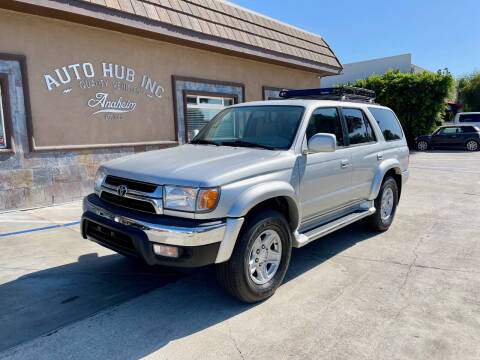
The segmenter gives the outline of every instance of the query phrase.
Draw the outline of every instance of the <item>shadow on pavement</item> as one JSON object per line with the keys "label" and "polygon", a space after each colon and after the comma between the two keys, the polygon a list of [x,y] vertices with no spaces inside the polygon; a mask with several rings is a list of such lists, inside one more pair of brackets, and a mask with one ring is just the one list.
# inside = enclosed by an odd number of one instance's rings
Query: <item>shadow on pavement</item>
{"label": "shadow on pavement", "polygon": [[179,279],[184,275],[172,269],[158,268],[149,268],[118,255],[113,255],[98,257],[96,253],[79,256],[78,262],[31,273],[21,277],[16,280],[0,286],[0,351],[36,337],[48,333],[73,322],[80,320],[108,307],[118,304]]}
{"label": "shadow on pavement", "polygon": [[[0,351],[20,343],[51,332],[70,323],[80,320],[108,307],[122,302],[183,278],[181,283],[166,286],[119,308],[106,311],[108,321],[102,321],[102,325],[89,325],[79,324],[66,342],[67,347],[102,347],[92,353],[100,352],[112,358],[140,358],[158,350],[170,342],[200,331],[226,320],[255,306],[243,304],[225,294],[216,284],[214,266],[180,272],[165,268],[153,269],[134,264],[128,260],[116,255],[97,258],[95,253],[81,256],[78,262],[30,274],[0,286]],[[366,232],[361,224],[354,224],[299,249],[294,249],[290,267],[284,282],[291,281],[323,262],[362,241],[374,237],[376,233]],[[114,315],[117,310],[122,314]]]}
{"label": "shadow on pavement", "polygon": [[430,153],[458,153],[465,154],[474,153],[476,152],[469,151],[465,149],[466,150],[458,149],[433,149],[435,150],[429,149],[430,150],[421,151],[413,149],[412,149],[409,151],[413,154]]}

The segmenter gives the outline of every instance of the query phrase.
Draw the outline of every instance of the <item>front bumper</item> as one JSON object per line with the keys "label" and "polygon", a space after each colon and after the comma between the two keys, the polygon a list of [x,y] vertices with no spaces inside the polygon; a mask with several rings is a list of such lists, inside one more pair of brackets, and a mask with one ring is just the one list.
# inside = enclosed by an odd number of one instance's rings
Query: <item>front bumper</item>
{"label": "front bumper", "polygon": [[[84,199],[83,206],[84,212],[81,223],[82,236],[120,253],[133,257],[141,257],[148,265],[165,265],[185,267],[197,267],[226,261],[229,259],[244,218],[231,218],[212,221],[184,219],[157,215],[143,214],[114,206],[103,201],[93,193]],[[156,255],[153,250],[153,244],[161,244],[179,247],[181,257],[173,258]]]}

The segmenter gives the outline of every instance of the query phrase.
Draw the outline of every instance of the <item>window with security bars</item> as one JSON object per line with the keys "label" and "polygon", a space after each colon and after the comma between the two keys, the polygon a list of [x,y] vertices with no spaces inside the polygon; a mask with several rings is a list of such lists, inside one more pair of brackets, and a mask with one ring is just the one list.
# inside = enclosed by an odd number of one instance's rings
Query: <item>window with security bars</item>
{"label": "window with security bars", "polygon": [[187,124],[188,140],[193,139],[200,130],[223,109],[234,104],[236,100],[232,97],[219,97],[209,96],[187,95],[186,101],[187,109]]}
{"label": "window with security bars", "polygon": [[5,129],[5,122],[3,108],[3,97],[2,88],[0,85],[0,149],[8,148],[7,147],[7,143]]}

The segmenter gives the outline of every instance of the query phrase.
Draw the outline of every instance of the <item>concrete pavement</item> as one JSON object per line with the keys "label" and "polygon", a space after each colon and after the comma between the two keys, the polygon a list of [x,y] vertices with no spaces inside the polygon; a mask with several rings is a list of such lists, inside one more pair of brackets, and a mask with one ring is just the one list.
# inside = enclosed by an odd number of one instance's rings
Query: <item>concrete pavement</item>
{"label": "concrete pavement", "polygon": [[[292,262],[284,284],[271,299],[256,305],[243,305],[223,293],[216,285],[212,268],[178,272],[170,269],[150,269],[138,266],[100,246],[81,239],[76,226],[70,226],[0,237],[0,359],[51,359],[78,358],[241,359],[290,358],[313,359],[420,359],[476,359],[480,358],[480,174],[480,153],[437,151],[411,154],[411,178],[404,191],[395,221],[388,232],[379,234],[366,231],[361,224],[355,224],[293,252]],[[75,221],[81,213],[77,203],[66,206],[0,215],[0,234],[9,232],[12,225],[18,232],[35,223],[7,222],[9,218],[18,220]]]}

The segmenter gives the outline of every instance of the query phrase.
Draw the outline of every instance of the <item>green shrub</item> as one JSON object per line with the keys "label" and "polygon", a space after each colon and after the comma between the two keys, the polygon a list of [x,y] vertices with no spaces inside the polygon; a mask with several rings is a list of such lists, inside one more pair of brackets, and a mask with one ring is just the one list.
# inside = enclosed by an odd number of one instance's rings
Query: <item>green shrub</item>
{"label": "green shrub", "polygon": [[480,72],[476,71],[459,79],[459,98],[460,102],[463,106],[463,111],[470,112],[476,112],[480,111]]}
{"label": "green shrub", "polygon": [[395,112],[399,119],[405,132],[408,143],[412,146],[414,137],[419,135],[429,133],[437,126],[436,123],[441,117],[445,111],[446,107],[445,100],[452,92],[454,88],[454,78],[449,74],[445,75],[434,73],[426,72],[415,74],[406,74],[391,70],[382,75],[373,75],[366,79],[359,80],[349,85],[370,89],[376,92],[376,102],[390,108]]}

